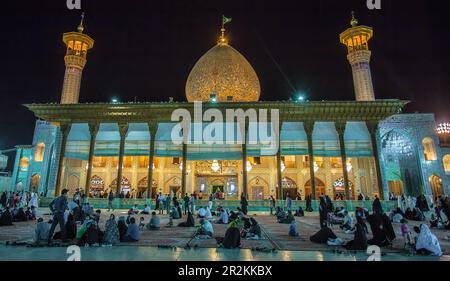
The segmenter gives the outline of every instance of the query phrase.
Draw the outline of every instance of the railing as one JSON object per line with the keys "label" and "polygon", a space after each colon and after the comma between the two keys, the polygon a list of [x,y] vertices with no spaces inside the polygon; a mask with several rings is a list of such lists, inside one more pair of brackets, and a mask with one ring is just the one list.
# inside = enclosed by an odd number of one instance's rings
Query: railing
{"label": "railing", "polygon": [[[152,207],[156,206],[154,200],[126,198],[122,199],[115,198],[113,202],[113,207],[116,209],[129,209],[136,204],[142,209],[145,204],[147,204]],[[372,207],[373,201],[345,201],[342,200],[338,201],[332,201],[334,207],[343,207],[350,211],[354,211],[358,207],[365,208],[371,211]],[[256,200],[254,201],[248,201],[248,211],[269,211],[270,203],[268,200]],[[213,208],[217,208],[219,206],[229,209],[235,209],[240,206],[240,200],[213,200]],[[93,208],[98,208],[103,209],[108,208],[108,199],[104,198],[89,198],[88,201]],[[384,211],[391,211],[397,208],[397,201],[381,201],[382,206]],[[294,210],[301,206],[305,211],[306,207],[306,201],[302,201],[292,200],[292,209]],[[209,200],[195,200],[196,209],[203,207],[209,206]],[[54,198],[40,198],[39,207],[47,207]],[[319,201],[312,201],[312,207],[316,212],[318,209]],[[286,201],[277,200],[277,206],[286,206]]]}

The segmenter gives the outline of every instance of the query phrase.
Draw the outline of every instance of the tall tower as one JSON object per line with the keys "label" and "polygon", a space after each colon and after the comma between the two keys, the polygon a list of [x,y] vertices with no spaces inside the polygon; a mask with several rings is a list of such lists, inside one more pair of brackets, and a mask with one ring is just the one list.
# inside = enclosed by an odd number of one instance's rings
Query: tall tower
{"label": "tall tower", "polygon": [[370,27],[358,25],[358,21],[355,17],[354,12],[352,12],[351,27],[340,34],[340,39],[341,43],[347,46],[348,52],[347,58],[352,68],[356,101],[374,101],[375,99],[370,67],[371,52],[369,49],[368,42],[373,36],[373,29]]}
{"label": "tall tower", "polygon": [[66,55],[64,59],[66,67],[61,100],[61,104],[73,104],[78,103],[82,73],[87,61],[86,59],[88,50],[92,48],[94,44],[94,40],[86,34],[83,34],[84,28],[83,24],[84,16],[84,12],[81,17],[81,22],[77,29],[77,32],[69,32],[63,34],[63,41],[67,47]]}

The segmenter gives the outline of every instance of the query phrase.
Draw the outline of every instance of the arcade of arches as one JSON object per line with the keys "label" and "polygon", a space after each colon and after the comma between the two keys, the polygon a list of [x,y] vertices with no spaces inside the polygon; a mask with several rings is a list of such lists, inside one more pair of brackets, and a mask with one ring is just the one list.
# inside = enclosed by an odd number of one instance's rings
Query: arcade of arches
{"label": "arcade of arches", "polygon": [[[208,194],[222,192],[225,200],[238,200],[242,190],[242,161],[236,160],[204,160],[200,161],[187,161],[186,174],[186,192],[191,193],[195,192],[206,199]],[[280,198],[277,186],[277,157],[249,157],[247,165],[247,188],[249,200],[266,200],[272,195],[276,198]],[[293,198],[299,196],[304,200],[306,195],[312,194],[308,156],[282,156],[282,184],[283,200],[288,194]],[[333,198],[339,195],[345,195],[345,188],[343,177],[342,161],[340,157],[314,157],[314,169],[316,181],[316,195],[326,194]],[[371,198],[378,193],[377,187],[375,165],[373,157],[349,158],[346,165],[352,199],[356,199],[360,192]],[[147,194],[149,162],[149,156],[125,156],[123,162],[123,170],[120,190],[134,198],[145,198]],[[172,192],[180,194],[182,185],[181,168],[182,162],[180,158],[174,157],[155,157],[153,167],[152,196],[160,192],[166,194]],[[118,157],[94,157],[89,189],[89,195],[93,197],[106,197],[110,190],[117,191]],[[84,189],[86,181],[88,161],[84,160],[65,158],[62,181],[62,186],[72,193],[78,188]]]}

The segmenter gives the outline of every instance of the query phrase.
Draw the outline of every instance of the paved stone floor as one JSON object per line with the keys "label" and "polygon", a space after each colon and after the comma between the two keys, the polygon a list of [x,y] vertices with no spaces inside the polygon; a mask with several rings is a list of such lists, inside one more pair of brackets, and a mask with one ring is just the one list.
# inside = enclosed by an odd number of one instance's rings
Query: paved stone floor
{"label": "paved stone floor", "polygon": [[[216,243],[214,239],[200,240],[192,238],[196,228],[164,227],[158,231],[142,230],[140,242],[134,243],[123,243],[114,247],[96,247],[82,248],[82,254],[86,260],[265,260],[367,260],[367,254],[363,253],[347,252],[344,248],[311,243],[308,238],[319,230],[317,213],[307,213],[306,217],[296,219],[300,237],[288,237],[288,225],[275,223],[275,218],[261,212],[248,214],[255,217],[262,227],[264,237],[260,240],[242,240],[242,250],[236,250],[216,249]],[[68,256],[65,252],[66,248],[36,248],[0,246],[0,260],[64,260]],[[403,243],[398,223],[393,226],[398,235],[392,247],[383,249],[383,260],[450,260],[450,242],[446,237],[450,235],[450,231],[438,230],[432,230],[440,240],[442,249],[445,254],[443,258],[427,257],[416,257],[403,250]],[[31,239],[36,222],[21,222],[8,227],[0,227],[0,241],[2,245],[7,241],[27,241]],[[353,238],[353,234],[346,234],[336,225],[333,229],[337,236],[348,242]],[[227,226],[214,224],[215,236],[224,236]],[[256,247],[276,248],[276,253],[268,253],[251,250]],[[102,229],[110,213],[103,209],[100,224]],[[160,225],[164,226],[168,221],[168,216],[163,214]],[[115,211],[116,218],[121,215],[127,216],[125,211]],[[149,222],[150,215],[136,215],[136,221],[142,216]],[[160,248],[156,246],[170,246],[174,248]],[[411,228],[418,223],[410,222]],[[42,215],[47,221],[50,217],[46,215]],[[174,220],[175,225],[183,220]],[[185,247],[189,243],[190,249]]]}

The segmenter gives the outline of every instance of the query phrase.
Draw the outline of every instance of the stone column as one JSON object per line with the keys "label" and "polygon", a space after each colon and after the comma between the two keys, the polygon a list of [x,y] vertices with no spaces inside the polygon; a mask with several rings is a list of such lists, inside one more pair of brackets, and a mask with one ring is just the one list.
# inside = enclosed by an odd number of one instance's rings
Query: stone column
{"label": "stone column", "polygon": [[154,154],[155,148],[154,150],[157,127],[157,123],[155,122],[151,122],[148,124],[150,136],[150,141],[149,162],[148,173],[147,180],[148,178],[147,191],[147,199],[152,199],[152,192],[153,174]]}
{"label": "stone column", "polygon": [[347,160],[345,144],[344,136],[346,127],[346,122],[336,122],[335,125],[336,129],[339,139],[340,148],[342,163],[343,174],[345,189],[346,196],[346,200],[352,200],[351,193],[350,195],[349,181],[347,167]]}
{"label": "stone column", "polygon": [[62,137],[61,146],[58,164],[58,171],[56,185],[55,192],[55,196],[59,196],[61,192],[61,186],[63,167],[64,166],[63,161],[65,156],[65,152],[67,143],[68,136],[71,128],[71,124],[69,123],[61,123],[60,125],[60,129]]}
{"label": "stone column", "polygon": [[382,181],[381,172],[381,167],[379,158],[379,154],[377,140],[378,127],[379,123],[375,121],[370,122],[369,120],[366,124],[370,134],[371,138],[372,148],[375,162],[375,166],[377,181],[378,188],[379,192],[379,196],[380,200],[384,200],[384,194]]}
{"label": "stone column", "polygon": [[312,196],[311,200],[315,200],[317,199],[316,194],[316,183],[315,179],[314,162],[313,144],[313,140],[312,136],[314,128],[314,122],[312,121],[310,122],[304,122],[304,127],[307,137],[308,147],[309,157],[309,161],[310,175],[311,179],[310,179],[312,191],[311,197]]}
{"label": "stone column", "polygon": [[181,178],[182,183],[180,184],[182,184],[181,189],[182,187],[182,195],[183,197],[186,192],[186,179],[187,157],[187,144],[185,143],[183,143],[182,148],[182,180]]}
{"label": "stone column", "polygon": [[279,198],[276,199],[280,200],[284,200],[282,190],[282,179],[281,162],[282,164],[281,157],[281,148],[279,147],[276,157],[277,163],[277,186]]}
{"label": "stone column", "polygon": [[[242,187],[242,192],[246,198],[248,198],[248,194],[247,179],[248,179],[247,174],[248,174],[247,169],[247,163],[248,159],[247,154],[247,138],[249,127],[249,125],[248,120],[245,120],[245,128],[244,133],[242,137],[243,138],[242,151],[242,183],[243,183]],[[239,197],[240,199],[240,195],[239,193]]]}
{"label": "stone column", "polygon": [[90,143],[88,159],[88,167],[86,175],[86,177],[85,194],[88,195],[89,193],[91,174],[92,176],[92,169],[94,152],[96,139],[99,127],[98,123],[89,123],[90,139]]}
{"label": "stone column", "polygon": [[123,168],[123,161],[125,146],[125,141],[128,130],[128,123],[119,123],[120,143],[119,155],[118,168],[117,179],[116,194],[120,194],[121,185],[121,181]]}

